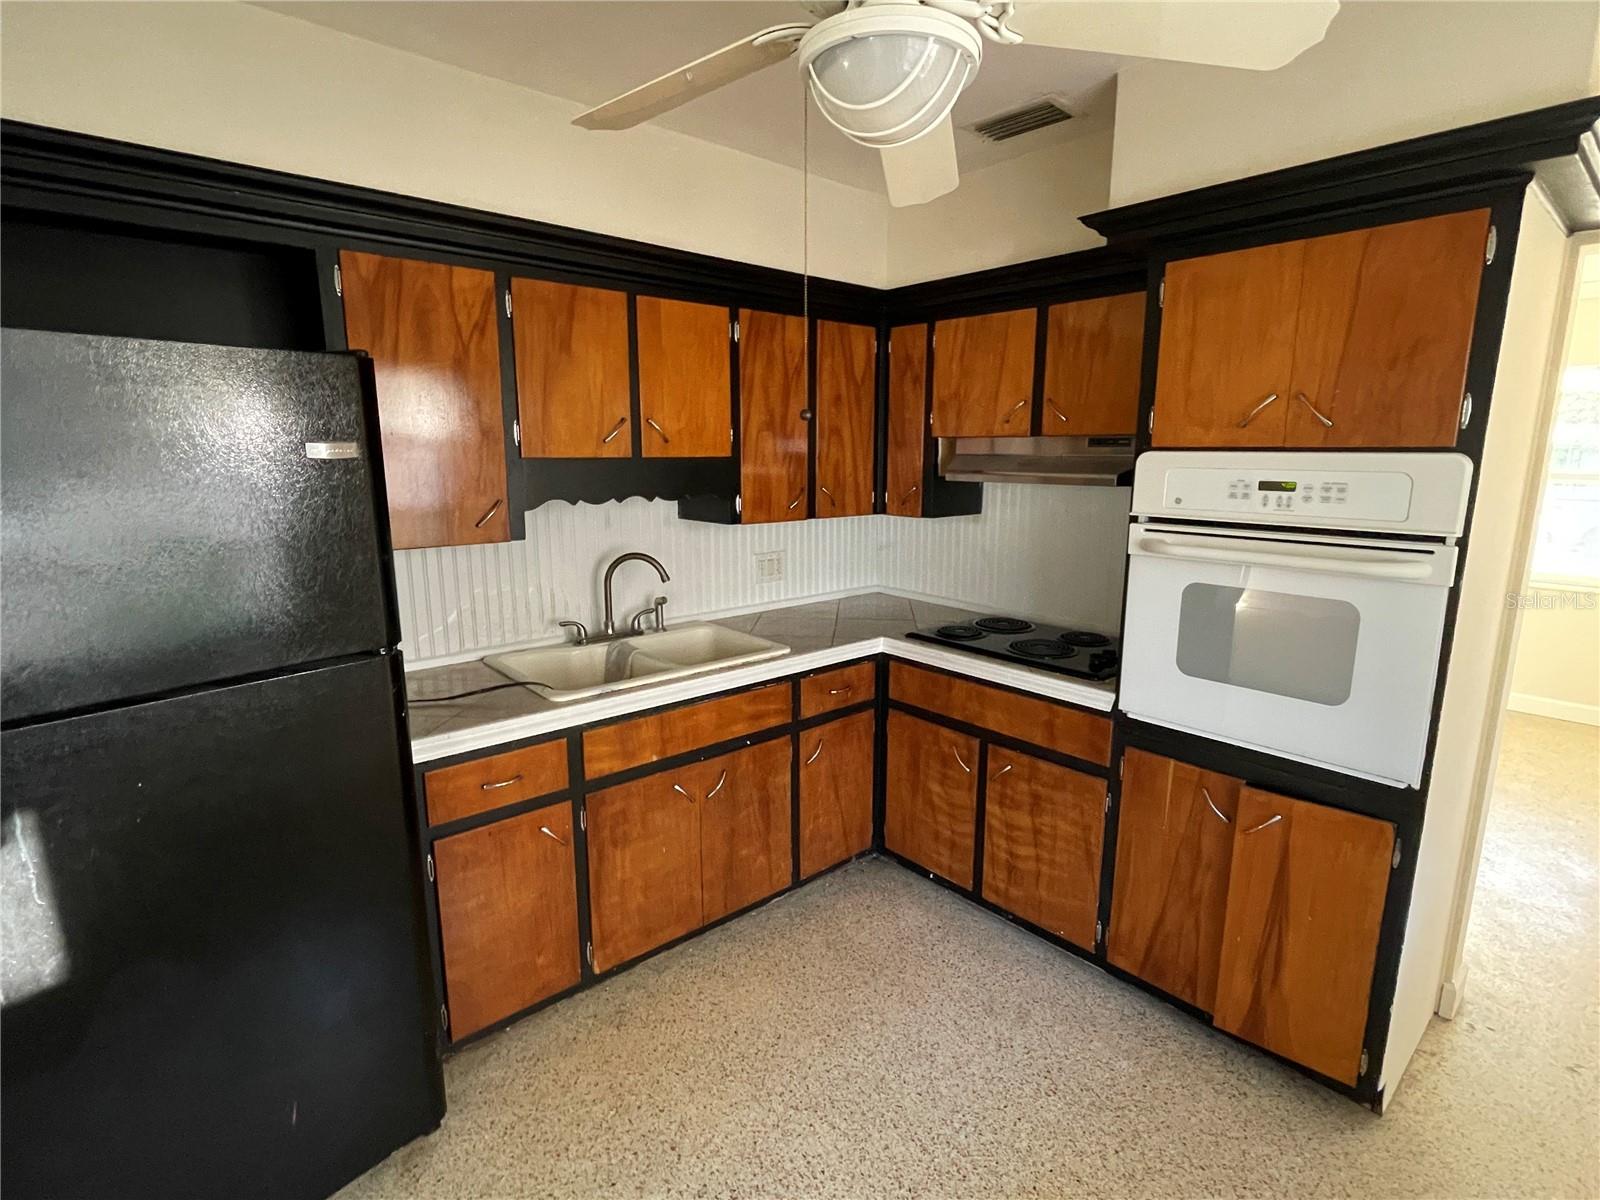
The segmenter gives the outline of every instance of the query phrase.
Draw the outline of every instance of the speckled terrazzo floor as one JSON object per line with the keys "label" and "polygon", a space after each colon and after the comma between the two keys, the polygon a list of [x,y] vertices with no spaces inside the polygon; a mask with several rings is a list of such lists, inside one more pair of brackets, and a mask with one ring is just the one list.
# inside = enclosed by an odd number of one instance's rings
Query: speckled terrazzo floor
{"label": "speckled terrazzo floor", "polygon": [[1594,728],[1513,714],[1508,731],[1471,940],[1472,978],[1459,1020],[1436,1023],[1382,1120],[881,859],[855,865],[553,1008],[447,1061],[450,1112],[441,1131],[402,1150],[341,1193],[341,1197],[858,1197],[1141,1196],[1578,1197],[1600,1192],[1600,991],[1596,889],[1600,753]]}

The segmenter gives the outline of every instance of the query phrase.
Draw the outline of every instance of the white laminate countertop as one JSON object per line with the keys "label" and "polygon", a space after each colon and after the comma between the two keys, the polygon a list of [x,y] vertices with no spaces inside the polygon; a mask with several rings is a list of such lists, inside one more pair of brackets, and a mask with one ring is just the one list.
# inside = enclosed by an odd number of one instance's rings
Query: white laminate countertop
{"label": "white laminate countertop", "polygon": [[413,760],[420,763],[764,682],[880,653],[1109,713],[1116,695],[1115,682],[1098,683],[1024,666],[1014,666],[978,655],[903,637],[911,629],[969,619],[983,611],[936,604],[887,592],[873,592],[724,618],[715,622],[789,645],[790,653],[779,658],[631,688],[583,701],[556,703],[525,687],[511,687],[455,701],[427,703],[427,696],[446,696],[509,682],[479,660],[416,670],[407,675]]}

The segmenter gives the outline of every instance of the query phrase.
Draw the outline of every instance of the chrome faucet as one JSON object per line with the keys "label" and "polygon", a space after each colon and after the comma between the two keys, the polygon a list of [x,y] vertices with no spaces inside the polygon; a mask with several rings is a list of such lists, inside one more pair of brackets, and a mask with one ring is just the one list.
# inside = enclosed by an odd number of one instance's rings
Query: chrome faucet
{"label": "chrome faucet", "polygon": [[640,552],[628,552],[619,556],[610,563],[604,575],[604,620],[602,636],[608,638],[616,636],[613,611],[613,592],[612,588],[613,576],[620,565],[631,560],[646,562],[656,570],[662,582],[669,582],[671,577],[659,561],[651,555]]}

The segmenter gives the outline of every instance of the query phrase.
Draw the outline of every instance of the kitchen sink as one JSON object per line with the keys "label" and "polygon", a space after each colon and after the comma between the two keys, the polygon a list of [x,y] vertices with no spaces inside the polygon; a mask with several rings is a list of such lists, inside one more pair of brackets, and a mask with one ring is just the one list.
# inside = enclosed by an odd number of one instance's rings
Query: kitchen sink
{"label": "kitchen sink", "polygon": [[705,623],[585,645],[566,645],[517,651],[484,657],[483,663],[511,680],[524,683],[541,695],[557,703],[580,700],[649,683],[685,677],[714,669],[772,659],[789,653],[789,647],[768,640],[715,625]]}

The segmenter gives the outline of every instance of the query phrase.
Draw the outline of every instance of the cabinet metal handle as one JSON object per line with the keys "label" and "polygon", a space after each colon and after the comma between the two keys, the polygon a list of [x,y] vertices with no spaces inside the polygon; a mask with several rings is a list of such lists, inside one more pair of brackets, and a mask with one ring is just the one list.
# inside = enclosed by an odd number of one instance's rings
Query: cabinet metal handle
{"label": "cabinet metal handle", "polygon": [[474,528],[483,528],[499,509],[503,503],[502,499],[497,498],[487,511],[475,523]]}
{"label": "cabinet metal handle", "polygon": [[727,770],[723,769],[716,784],[708,793],[706,799],[711,799],[722,790],[727,778]]}
{"label": "cabinet metal handle", "polygon": [[690,793],[679,784],[673,783],[671,786],[673,791],[678,793],[687,799],[694,804],[694,799]]}
{"label": "cabinet metal handle", "polygon": [[787,511],[791,511],[798,507],[804,499],[805,493],[803,488],[787,506]]}
{"label": "cabinet metal handle", "polygon": [[1026,398],[1021,400],[1008,411],[1002,419],[1008,421],[1014,413],[1023,408],[1030,402]]}
{"label": "cabinet metal handle", "polygon": [[1045,402],[1047,406],[1050,410],[1062,423],[1068,423],[1068,418],[1053,401],[1047,398]]}
{"label": "cabinet metal handle", "polygon": [[1276,823],[1280,822],[1283,818],[1280,814],[1275,814],[1267,820],[1242,832],[1246,835],[1251,834],[1262,830]]}
{"label": "cabinet metal handle", "polygon": [[1014,765],[1008,763],[999,770],[989,777],[992,782],[1012,770]]}
{"label": "cabinet metal handle", "polygon": [[919,491],[919,485],[913,485],[900,499],[898,503],[903,503],[909,500],[915,494]]}
{"label": "cabinet metal handle", "polygon": [[617,437],[627,423],[627,417],[622,417],[617,422],[610,432],[604,436],[601,440],[602,445],[608,444]]}
{"label": "cabinet metal handle", "polygon": [[1334,422],[1321,413],[1309,400],[1304,392],[1297,392],[1296,397],[1324,427],[1330,428],[1334,427]]}
{"label": "cabinet metal handle", "polygon": [[554,840],[563,846],[568,845],[567,841],[555,833],[547,826],[540,826],[540,832]]}
{"label": "cabinet metal handle", "polygon": [[523,775],[519,773],[509,778],[498,782],[486,783],[480,785],[480,790],[496,790],[511,786],[516,783],[522,780]]}
{"label": "cabinet metal handle", "polygon": [[827,695],[832,696],[846,694],[853,692],[853,685],[845,685],[845,686],[828,690]]}
{"label": "cabinet metal handle", "polygon": [[952,747],[951,750],[958,764],[964,772],[970,774],[971,769],[962,758],[956,748]]}
{"label": "cabinet metal handle", "polygon": [[809,765],[816,760],[822,751],[825,739],[820,737],[815,749],[809,757],[805,761],[805,765]]}
{"label": "cabinet metal handle", "polygon": [[660,425],[652,418],[647,417],[645,419],[647,425],[651,427],[661,438],[664,444],[670,444],[670,439]]}
{"label": "cabinet metal handle", "polygon": [[1203,797],[1213,813],[1226,825],[1232,823],[1230,819],[1215,805],[1209,792],[1204,786],[1201,790]]}
{"label": "cabinet metal handle", "polygon": [[1279,398],[1278,393],[1271,393],[1247,413],[1238,424],[1237,428],[1245,428],[1255,416]]}
{"label": "cabinet metal handle", "polygon": [[830,503],[836,504],[836,501],[831,492],[826,486],[819,485],[819,491],[829,499]]}

